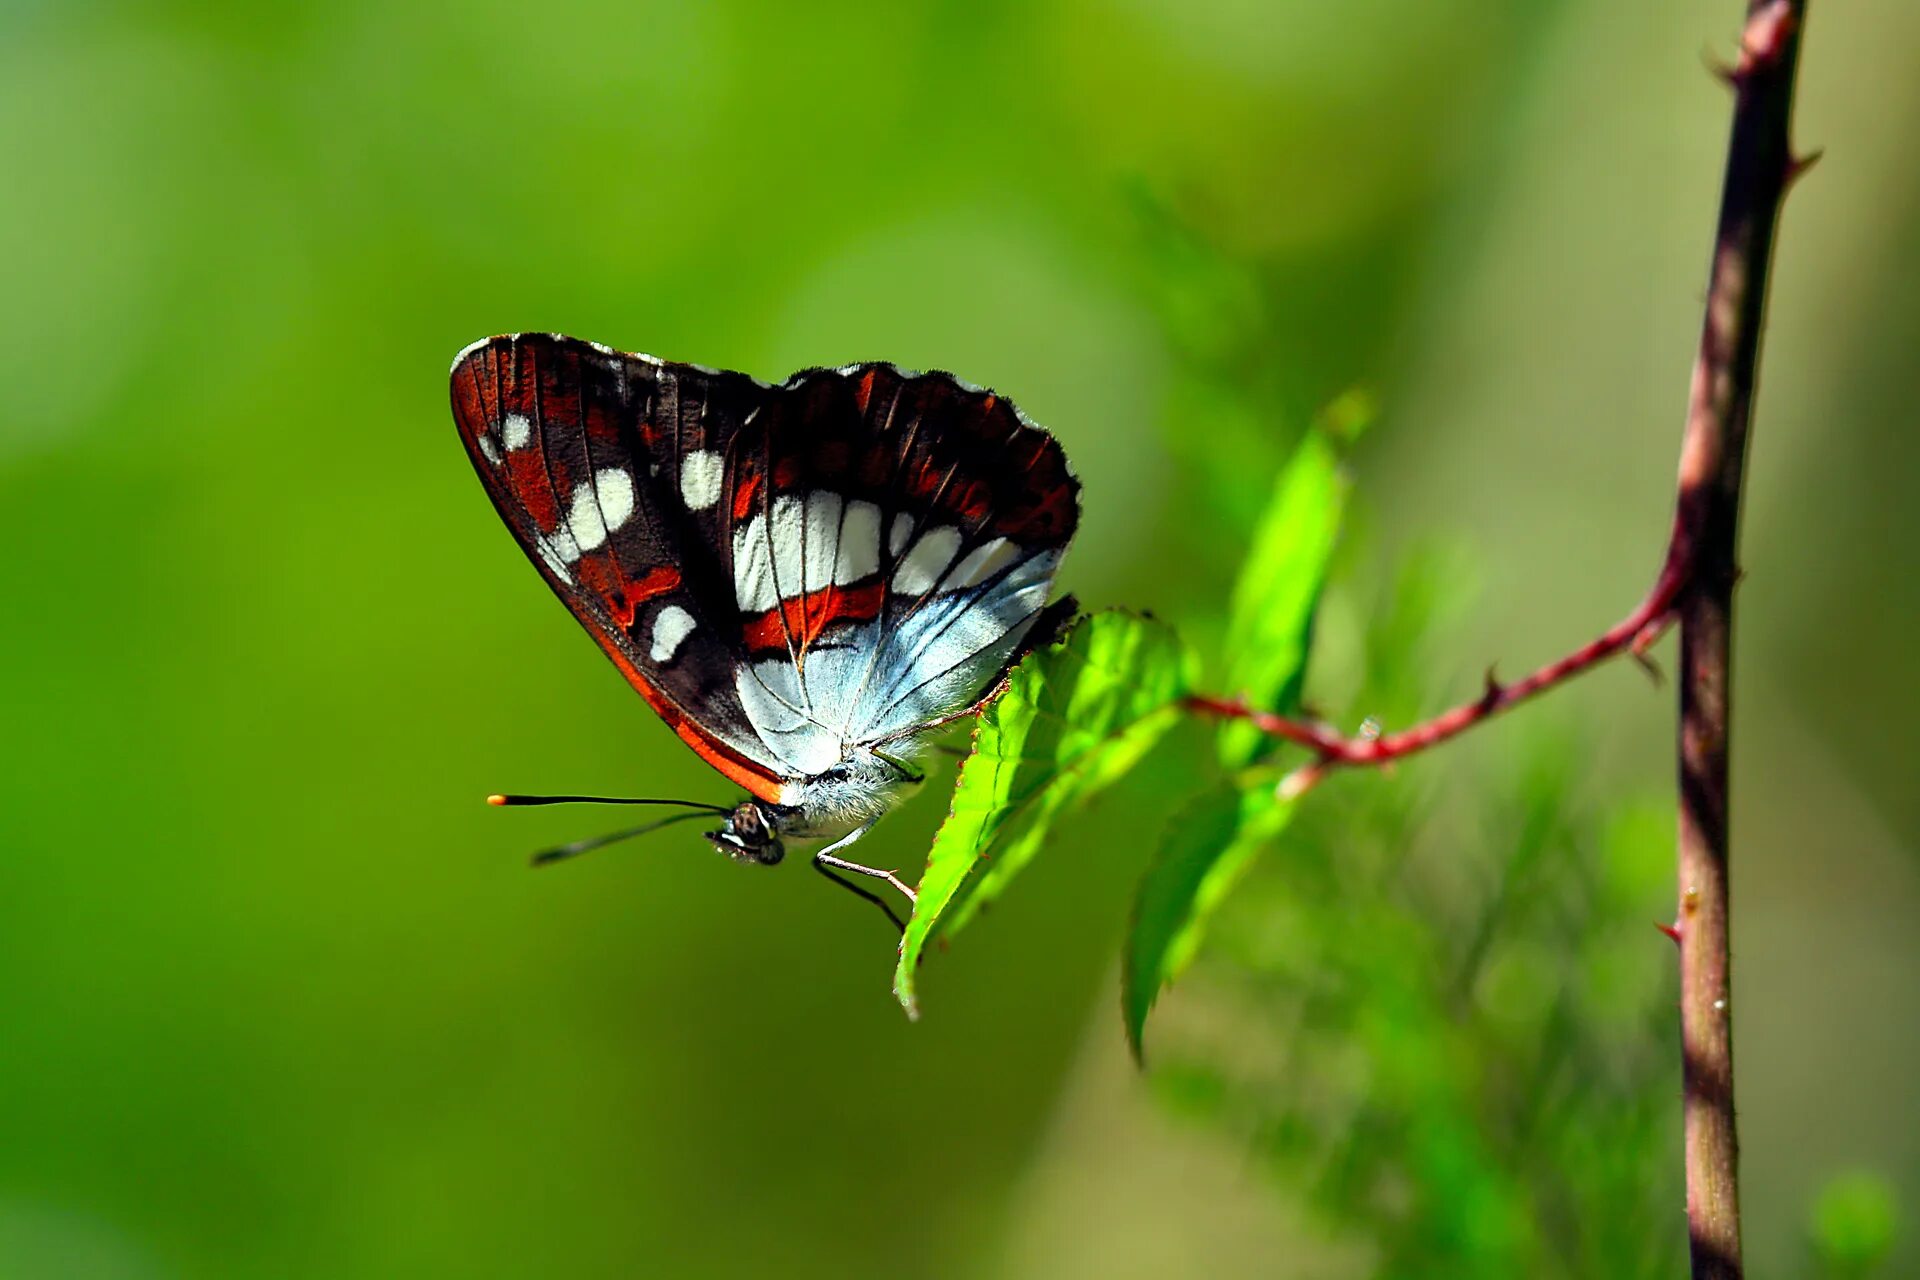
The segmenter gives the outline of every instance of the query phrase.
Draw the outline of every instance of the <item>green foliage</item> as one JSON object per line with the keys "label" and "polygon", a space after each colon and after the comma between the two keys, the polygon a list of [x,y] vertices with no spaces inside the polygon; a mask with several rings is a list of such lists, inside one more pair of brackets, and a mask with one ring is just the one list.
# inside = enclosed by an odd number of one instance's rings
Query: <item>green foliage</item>
{"label": "green foliage", "polygon": [[[1538,736],[1462,778],[1464,756],[1436,756],[1399,778],[1337,773],[1288,812],[1283,855],[1257,860],[1236,851],[1238,890],[1211,909],[1207,945],[1193,964],[1176,1018],[1156,1032],[1155,1091],[1183,1116],[1231,1135],[1339,1234],[1367,1243],[1377,1275],[1655,1276],[1683,1268],[1684,1234],[1602,1226],[1662,1222],[1675,1199],[1670,953],[1645,923],[1668,890],[1671,810],[1653,804],[1611,817],[1586,811],[1576,784],[1578,758],[1569,744]],[[1395,719],[1407,717],[1427,684],[1416,657],[1437,609],[1455,594],[1429,574],[1412,574],[1375,607],[1360,705]],[[1219,796],[1186,816],[1194,832],[1170,836],[1167,861],[1185,845],[1237,848],[1246,829]],[[1270,820],[1246,789],[1241,812]]]}
{"label": "green foliage", "polygon": [[1891,1252],[1897,1235],[1898,1222],[1894,1192],[1884,1179],[1869,1172],[1854,1172],[1835,1177],[1822,1188],[1813,1206],[1809,1235],[1820,1275],[1831,1280],[1861,1280],[1878,1272]]}
{"label": "green foliage", "polygon": [[[1655,805],[1607,819],[1582,814],[1570,749],[1548,742],[1459,789],[1449,810],[1424,793],[1374,777],[1338,776],[1307,797],[1288,793],[1280,767],[1251,767],[1265,745],[1258,735],[1222,734],[1216,746],[1228,775],[1178,811],[1138,889],[1122,969],[1124,1026],[1137,1055],[1158,993],[1200,959],[1202,1024],[1233,1029],[1225,1045],[1182,1039],[1153,1077],[1157,1092],[1184,1114],[1232,1131],[1333,1226],[1370,1243],[1382,1274],[1661,1275],[1677,1262],[1678,1233],[1593,1230],[1592,1223],[1652,1221],[1674,1193],[1667,1151],[1675,1124],[1666,1100],[1673,1031],[1663,1003],[1665,953],[1642,923],[1664,891],[1670,813]],[[1181,671],[1178,643],[1156,626],[1158,657],[1118,656],[1098,664],[1097,713],[1082,721],[1071,689],[1055,689],[1061,665],[1085,681],[1092,652],[1146,635],[1137,619],[1100,619],[1016,673],[1016,687],[984,719],[902,955],[901,997],[912,1009],[911,966],[935,926],[956,927],[1036,853],[1053,815],[1134,763],[1171,708],[1185,678],[1154,681],[1115,702],[1129,670]],[[1294,709],[1347,493],[1333,440],[1313,430],[1282,469],[1234,592],[1226,661],[1232,688],[1262,705]],[[1414,656],[1458,591],[1417,555],[1370,617],[1357,700],[1371,711],[1407,718],[1428,687]],[[1081,777],[1072,752],[1107,745],[1114,725],[1123,732]],[[1451,819],[1497,838],[1428,834]],[[1872,1237],[1837,1210],[1834,1238]],[[1260,858],[1286,834],[1286,856],[1266,869]],[[981,872],[981,852],[1008,853]]]}
{"label": "green foliage", "polygon": [[[1306,435],[1281,473],[1233,591],[1227,637],[1226,689],[1254,706],[1287,714],[1297,709],[1315,612],[1343,515],[1349,483],[1341,469],[1336,445],[1327,432],[1316,430]],[[1219,728],[1219,749],[1223,764],[1231,770],[1250,765],[1270,740],[1243,721],[1228,721]]]}
{"label": "green foliage", "polygon": [[1219,787],[1198,798],[1172,820],[1155,860],[1140,883],[1122,967],[1122,1006],[1128,1040],[1137,1058],[1142,1058],[1145,1021],[1160,991],[1182,973],[1199,950],[1209,918],[1251,867],[1255,857],[1283,831],[1294,813],[1295,801],[1279,797],[1274,780],[1269,776]]}
{"label": "green foliage", "polygon": [[[894,990],[909,1014],[918,1016],[914,977],[926,944],[937,932],[955,932],[1034,857],[1055,818],[1131,768],[1169,725],[1177,698],[1191,687],[1191,660],[1169,628],[1151,620],[1110,612],[1084,621],[1063,643],[1030,657],[1014,674],[1008,689],[983,715],[957,785],[949,818],[936,839],[899,955]],[[1282,469],[1232,598],[1229,685],[1258,705],[1291,711],[1297,704],[1314,617],[1348,492],[1331,430],[1310,431]],[[1276,798],[1273,775],[1254,773],[1208,793],[1174,823],[1138,892],[1127,948],[1123,1005],[1128,1039],[1138,1054],[1147,1014],[1160,990],[1183,970],[1200,946],[1207,918],[1291,816],[1292,804]],[[1248,766],[1266,745],[1263,735],[1237,722],[1221,728],[1219,752],[1230,768]],[[1350,406],[1343,416],[1350,436],[1358,421]]]}
{"label": "green foliage", "polygon": [[[1006,691],[983,714],[955,789],[950,815],[937,836],[899,952],[894,992],[911,1017],[919,1015],[915,977],[926,946],[936,935],[956,933],[1035,856],[1055,820],[1130,770],[1169,726],[1193,680],[1192,657],[1170,629],[1154,620],[1111,611],[1084,620],[1060,643],[1032,655],[1014,672]],[[1348,490],[1332,438],[1317,430],[1303,440],[1281,473],[1232,600],[1230,684],[1262,706],[1295,707],[1314,616]],[[1286,824],[1293,806],[1276,798],[1272,778],[1256,775],[1203,797],[1174,825],[1139,890],[1126,958],[1125,1021],[1130,1044],[1139,1052],[1146,1016],[1159,991],[1189,963],[1201,943],[1206,920],[1259,852]],[[1219,752],[1230,766],[1249,765],[1263,747],[1263,736],[1243,725],[1229,724],[1222,729]]]}
{"label": "green foliage", "polygon": [[[1256,706],[1291,714],[1298,706],[1315,616],[1344,512],[1349,483],[1340,466],[1335,431],[1351,440],[1369,412],[1363,402],[1350,398],[1305,436],[1279,474],[1232,593],[1227,639],[1227,688]],[[1262,850],[1280,834],[1292,816],[1294,800],[1280,798],[1273,773],[1261,770],[1233,780],[1200,798],[1173,822],[1139,889],[1123,962],[1123,1016],[1130,1046],[1141,1055],[1146,1018],[1160,991],[1183,971],[1200,947],[1208,919]],[[1218,729],[1218,755],[1229,770],[1245,770],[1271,743],[1244,721],[1227,721]]]}
{"label": "green foliage", "polygon": [[899,953],[894,992],[910,1016],[918,1016],[915,973],[927,943],[936,935],[956,932],[1034,857],[1054,822],[1130,771],[1176,720],[1178,699],[1191,689],[1194,659],[1171,627],[1150,618],[1110,610],[1081,620],[1062,641],[1033,653],[1016,668],[1004,693],[982,714],[955,790],[949,815],[937,835]]}

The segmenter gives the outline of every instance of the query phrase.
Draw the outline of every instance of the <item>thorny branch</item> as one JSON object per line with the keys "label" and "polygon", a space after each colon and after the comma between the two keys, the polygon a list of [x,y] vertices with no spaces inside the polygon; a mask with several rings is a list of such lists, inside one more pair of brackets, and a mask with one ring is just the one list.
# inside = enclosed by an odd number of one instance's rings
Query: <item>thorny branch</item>
{"label": "thorny branch", "polygon": [[1738,62],[1720,73],[1736,97],[1705,311],[1681,451],[1675,519],[1663,567],[1648,595],[1627,617],[1592,642],[1510,684],[1489,676],[1482,696],[1402,731],[1377,737],[1347,737],[1317,723],[1256,710],[1237,700],[1195,695],[1187,703],[1195,712],[1239,719],[1308,749],[1314,758],[1282,782],[1283,791],[1298,795],[1334,768],[1381,765],[1432,747],[1627,650],[1640,656],[1672,621],[1680,623],[1678,911],[1669,932],[1680,949],[1686,1187],[1692,1269],[1696,1280],[1735,1280],[1742,1274],[1732,1064],[1727,814],[1732,610],[1740,497],[1774,234],[1784,193],[1817,156],[1795,157],[1788,130],[1806,0],[1749,0]]}
{"label": "thorny branch", "polygon": [[1376,737],[1347,737],[1319,723],[1252,709],[1240,701],[1205,695],[1190,695],[1186,704],[1195,711],[1217,716],[1244,719],[1262,731],[1308,748],[1316,759],[1295,778],[1316,777],[1335,767],[1385,764],[1441,743],[1505,710],[1535,696],[1626,650],[1643,655],[1672,621],[1675,603],[1689,575],[1685,548],[1678,537],[1670,544],[1667,560],[1651,591],[1627,617],[1587,645],[1511,683],[1501,683],[1489,671],[1482,695],[1405,730]]}
{"label": "thorny branch", "polygon": [[1740,498],[1773,243],[1782,197],[1810,161],[1794,157],[1789,139],[1791,110],[1805,0],[1751,0],[1738,64],[1727,74],[1736,102],[1705,316],[1693,378],[1681,465],[1678,522],[1692,541],[1690,583],[1676,604],[1681,631],[1679,757],[1679,907],[1675,925],[1680,949],[1686,1187],[1694,1276],[1735,1279],[1742,1273],[1737,1185],[1737,1139],[1733,1098],[1728,871],[1728,771],[1732,621]]}

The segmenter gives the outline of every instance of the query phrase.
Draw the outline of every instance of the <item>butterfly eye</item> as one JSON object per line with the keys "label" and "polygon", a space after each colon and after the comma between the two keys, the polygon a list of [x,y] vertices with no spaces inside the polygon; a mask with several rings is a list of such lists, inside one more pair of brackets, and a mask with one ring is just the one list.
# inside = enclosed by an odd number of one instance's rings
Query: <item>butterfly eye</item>
{"label": "butterfly eye", "polygon": [[717,851],[736,861],[771,866],[783,861],[785,852],[783,842],[773,835],[770,828],[759,822],[759,816],[756,810],[754,824],[743,828],[737,824],[737,817],[730,817],[726,828],[704,833]]}

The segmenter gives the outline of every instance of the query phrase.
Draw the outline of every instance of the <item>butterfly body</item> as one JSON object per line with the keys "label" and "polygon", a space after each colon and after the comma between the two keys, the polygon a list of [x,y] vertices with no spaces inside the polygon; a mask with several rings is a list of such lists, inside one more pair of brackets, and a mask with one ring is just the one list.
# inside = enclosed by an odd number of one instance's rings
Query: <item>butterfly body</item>
{"label": "butterfly body", "polygon": [[843,760],[817,775],[792,783],[783,790],[788,798],[777,813],[777,824],[782,833],[802,838],[839,837],[884,815],[906,792],[918,784],[919,776],[906,768],[916,752],[880,755],[866,747],[854,746]]}
{"label": "butterfly body", "polygon": [[847,760],[817,776],[794,783],[787,790],[793,803],[775,804],[749,799],[736,806],[722,829],[707,836],[721,852],[745,861],[778,862],[784,853],[783,838],[830,839],[829,849],[845,846],[891,810],[904,794],[919,785],[921,778],[906,767],[911,756],[878,755],[857,747]]}
{"label": "butterfly body", "polygon": [[474,466],[503,518],[553,591],[664,721],[718,771],[750,793],[710,838],[724,853],[750,861],[778,861],[782,837],[851,841],[920,779],[911,762],[932,731],[977,709],[1025,647],[1047,629],[1050,582],[1078,521],[1078,487],[1056,442],[1001,398],[941,373],[913,374],[880,363],[803,371],[776,387],[739,374],[657,360],[558,335],[490,337],[462,351],[451,372],[454,415]]}

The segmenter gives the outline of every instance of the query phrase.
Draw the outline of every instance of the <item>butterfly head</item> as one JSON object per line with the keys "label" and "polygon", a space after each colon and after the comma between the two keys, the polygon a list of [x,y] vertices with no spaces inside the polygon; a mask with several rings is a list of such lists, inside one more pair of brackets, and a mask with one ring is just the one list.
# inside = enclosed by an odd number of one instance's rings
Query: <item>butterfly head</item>
{"label": "butterfly head", "polygon": [[758,800],[747,799],[732,809],[721,829],[704,833],[716,850],[738,861],[769,865],[777,864],[783,859],[785,851],[776,826],[774,817],[768,806]]}

